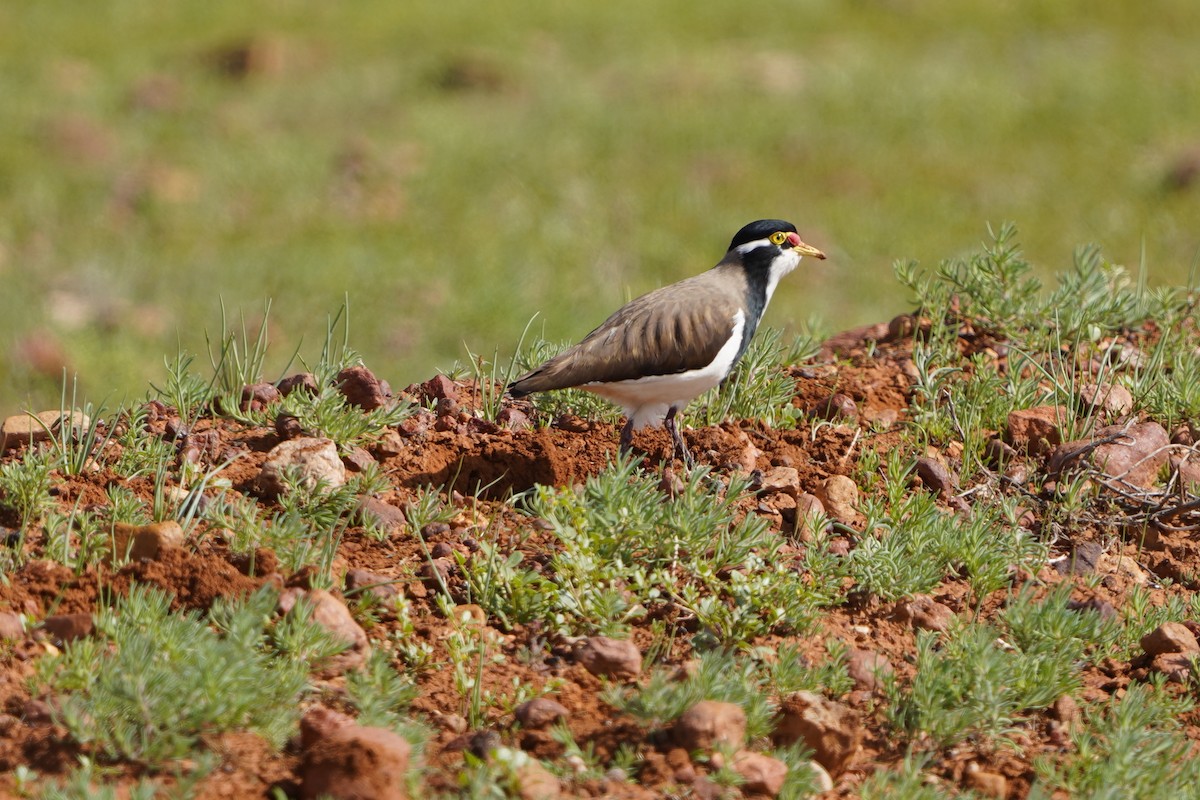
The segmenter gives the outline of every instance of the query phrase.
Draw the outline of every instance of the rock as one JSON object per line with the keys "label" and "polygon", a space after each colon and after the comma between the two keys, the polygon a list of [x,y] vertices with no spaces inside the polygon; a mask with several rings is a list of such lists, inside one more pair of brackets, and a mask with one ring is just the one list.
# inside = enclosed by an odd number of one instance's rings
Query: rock
{"label": "rock", "polygon": [[274,423],[275,432],[281,441],[298,438],[304,435],[304,430],[300,420],[297,416],[284,412],[280,412],[276,417]]}
{"label": "rock", "polygon": [[828,521],[828,516],[822,502],[814,495],[807,493],[801,493],[796,497],[795,522],[795,533],[802,542],[809,542],[825,534]]}
{"label": "rock", "polygon": [[458,390],[456,384],[449,377],[440,374],[422,383],[416,391],[424,403],[435,403],[439,400],[446,399],[458,400]]}
{"label": "rock", "polygon": [[853,649],[849,651],[847,662],[847,671],[854,684],[856,689],[866,691],[877,691],[881,689],[886,678],[894,674],[894,668],[888,659],[881,654],[867,650]]}
{"label": "rock", "polygon": [[832,775],[840,774],[860,750],[863,732],[854,713],[849,707],[811,692],[801,691],[784,698],[777,713],[773,738],[779,744],[786,746],[802,740],[813,751],[815,759]]}
{"label": "rock", "polygon": [[1040,406],[1032,408],[1012,411],[1008,417],[1008,427],[1009,439],[1016,450],[1035,455],[1043,454],[1062,441],[1061,427],[1069,418],[1067,410],[1059,406]]}
{"label": "rock", "polygon": [[285,397],[296,391],[301,391],[311,396],[315,395],[320,391],[315,375],[305,372],[283,378],[276,384],[281,395]]}
{"label": "rock", "polygon": [[404,452],[406,448],[405,439],[398,431],[392,428],[388,428],[383,433],[375,444],[375,451],[377,459],[381,461],[397,456]]}
{"label": "rock", "polygon": [[1189,457],[1180,458],[1172,456],[1169,461],[1172,471],[1178,475],[1178,483],[1186,491],[1193,493],[1200,491],[1200,462]]}
{"label": "rock", "polygon": [[1125,416],[1133,411],[1133,399],[1129,390],[1122,385],[1114,383],[1104,384],[1089,383],[1082,386],[1079,391],[1081,410],[1088,412],[1103,412],[1113,416]]}
{"label": "rock", "polygon": [[85,613],[72,613],[48,616],[42,622],[42,628],[50,637],[53,643],[58,646],[91,635],[94,629],[94,620],[91,614]]}
{"label": "rock", "polygon": [[539,697],[521,704],[515,709],[514,714],[516,720],[525,729],[537,729],[544,728],[568,717],[569,713],[567,709],[559,703],[547,697]]}
{"label": "rock", "polygon": [[426,560],[418,570],[417,576],[431,589],[437,589],[448,580],[454,569],[454,565],[450,558],[440,557]]}
{"label": "rock", "polygon": [[1123,434],[1117,441],[1096,446],[1092,456],[1093,464],[1110,477],[1123,480],[1136,486],[1149,487],[1156,483],[1159,471],[1168,461],[1170,442],[1166,430],[1156,422],[1143,422],[1128,427],[1120,426],[1110,426],[1096,431],[1096,438],[1100,439],[1110,435]]}
{"label": "rock", "polygon": [[642,664],[642,655],[633,642],[626,640],[618,640],[600,636],[586,638],[575,650],[575,658],[588,672],[599,677],[607,676],[620,680],[632,680],[640,673]]}
{"label": "rock", "polygon": [[828,771],[818,762],[814,760],[807,763],[808,768],[812,774],[813,778],[812,782],[818,793],[829,792],[833,790],[834,786],[834,782]]}
{"label": "rock", "polygon": [[1193,674],[1192,669],[1194,654],[1176,653],[1164,653],[1154,657],[1151,666],[1153,670],[1164,675],[1169,682],[1187,684],[1191,682]]}
{"label": "rock", "polygon": [[1093,597],[1083,601],[1071,600],[1067,602],[1065,607],[1069,610],[1077,612],[1093,612],[1099,615],[1103,619],[1113,620],[1118,617],[1118,613],[1113,605],[1107,601]]}
{"label": "rock", "polygon": [[1052,711],[1056,719],[1064,725],[1069,726],[1073,725],[1079,718],[1079,707],[1074,698],[1069,695],[1062,695],[1056,700],[1052,706]]}
{"label": "rock", "polygon": [[859,493],[858,488],[851,478],[841,475],[833,475],[826,479],[818,488],[816,495],[823,505],[828,514],[836,520],[846,524],[852,523],[857,517],[857,502]]}
{"label": "rock", "polygon": [[811,411],[812,415],[819,419],[836,422],[857,420],[858,410],[856,402],[849,396],[843,393],[836,393],[813,406]]}
{"label": "rock", "polygon": [[394,579],[363,569],[350,569],[346,575],[345,583],[347,591],[360,592],[369,592],[385,602],[390,602],[400,595],[400,591]]}
{"label": "rock", "polygon": [[592,423],[588,420],[575,414],[565,413],[556,418],[554,422],[555,427],[567,432],[574,433],[586,433],[592,429]]}
{"label": "rock", "polygon": [[346,469],[339,456],[334,442],[328,439],[311,437],[302,437],[281,442],[268,453],[255,483],[257,489],[262,495],[273,497],[285,491],[284,472],[291,470],[298,472],[301,484],[310,490],[321,484],[328,490],[342,486],[346,481]]}
{"label": "rock", "polygon": [[999,798],[1006,798],[1008,793],[1007,779],[1001,774],[976,768],[977,769],[967,771],[967,783],[970,788],[986,797]]}
{"label": "rock", "polygon": [[306,712],[300,721],[299,727],[300,733],[300,745],[302,750],[307,750],[320,740],[336,734],[339,729],[356,725],[354,718],[326,707],[318,705]]}
{"label": "rock", "polygon": [[140,526],[117,522],[113,523],[113,545],[112,558],[123,559],[127,556],[129,561],[156,560],[165,549],[183,546],[185,535],[179,523],[172,520]]}
{"label": "rock", "polygon": [[1004,470],[1018,455],[1014,448],[998,438],[991,438],[985,444],[983,456],[985,463],[994,470]]}
{"label": "rock", "polygon": [[537,759],[532,758],[514,769],[513,776],[515,780],[517,796],[521,800],[557,800],[561,795],[561,787],[558,778],[550,772]]}
{"label": "rock", "polygon": [[956,482],[946,466],[940,460],[929,457],[919,457],[916,462],[915,468],[917,476],[926,487],[935,492],[944,500],[950,498],[956,491]]}
{"label": "rock", "polygon": [[280,595],[280,611],[286,613],[302,598],[307,600],[313,609],[311,619],[332,634],[334,638],[347,644],[348,648],[316,665],[314,672],[320,678],[332,678],[357,668],[365,662],[370,653],[370,645],[366,633],[354,619],[346,605],[327,591],[322,589],[304,590],[294,588],[286,590]]}
{"label": "rock", "polygon": [[701,699],[677,719],[674,726],[674,741],[687,751],[710,751],[720,745],[727,745],[737,749],[743,745],[746,733],[746,714],[740,705],[727,702]]}
{"label": "rock", "polygon": [[0,611],[0,640],[18,641],[24,639],[25,633],[23,622],[21,616],[10,611]]}
{"label": "rock", "polygon": [[772,468],[764,473],[761,480],[760,493],[767,494],[780,492],[796,497],[800,492],[800,480],[798,470],[792,467],[781,466]]}
{"label": "rock", "polygon": [[349,472],[360,473],[364,472],[374,465],[376,465],[376,461],[369,451],[360,446],[351,445],[341,457],[343,464]]}
{"label": "rock", "polygon": [[788,768],[784,762],[769,756],[749,751],[741,751],[734,757],[732,767],[743,779],[742,787],[744,791],[774,797],[779,795],[787,778]]}
{"label": "rock", "polygon": [[906,600],[899,601],[896,605],[894,612],[894,616],[898,621],[909,624],[915,629],[922,629],[942,632],[946,631],[956,615],[950,608],[928,596],[923,594],[917,594]]}
{"label": "rock", "polygon": [[524,412],[519,409],[511,407],[504,407],[497,415],[496,421],[500,427],[508,430],[517,431],[529,430],[532,426],[528,416]]}
{"label": "rock", "polygon": [[239,408],[243,411],[260,412],[264,410],[270,405],[279,401],[282,395],[274,384],[263,382],[243,386],[240,398]]}
{"label": "rock", "polygon": [[397,531],[407,525],[407,519],[403,510],[376,497],[365,495],[360,498],[357,509],[358,519],[361,524],[371,526],[378,530],[390,533]]}
{"label": "rock", "polygon": [[[304,800],[331,798],[335,800],[406,800],[405,788],[411,749],[405,738],[387,729],[359,725],[345,718],[338,719],[328,716],[335,713],[319,707],[306,714],[302,726],[303,751],[300,766],[300,797]],[[319,718],[309,723],[314,714]]]}
{"label": "rock", "polygon": [[383,383],[365,366],[357,365],[342,369],[335,378],[335,384],[348,403],[357,406],[366,412],[386,406],[390,399],[390,392],[385,392]]}
{"label": "rock", "polygon": [[74,433],[78,433],[90,427],[91,419],[80,411],[75,411],[65,414],[57,409],[33,414],[28,413],[10,416],[0,423],[0,449],[5,450],[14,448],[22,444],[31,445],[49,441],[52,436],[56,437],[60,436],[63,426],[69,422]]}
{"label": "rock", "polygon": [[1200,646],[1195,635],[1183,624],[1176,622],[1166,622],[1141,638],[1140,643],[1144,651],[1151,656],[1156,656],[1167,653],[1176,653],[1191,654],[1200,653]]}
{"label": "rock", "polygon": [[1055,564],[1056,568],[1061,574],[1070,575],[1088,575],[1096,572],[1100,561],[1105,552],[1103,546],[1094,542],[1081,542],[1074,546],[1070,557],[1064,561],[1060,561]]}

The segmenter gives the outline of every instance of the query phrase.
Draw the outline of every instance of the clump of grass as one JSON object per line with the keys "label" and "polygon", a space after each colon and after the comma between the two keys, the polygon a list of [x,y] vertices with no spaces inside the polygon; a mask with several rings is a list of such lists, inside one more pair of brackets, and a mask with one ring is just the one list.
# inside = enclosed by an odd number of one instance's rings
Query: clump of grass
{"label": "clump of grass", "polygon": [[[39,659],[34,689],[59,697],[58,721],[77,742],[93,747],[105,757],[126,759],[156,768],[193,753],[201,735],[230,730],[251,730],[279,748],[293,732],[299,711],[297,701],[306,688],[310,662],[305,659],[328,651],[324,648],[282,650],[268,621],[277,599],[273,591],[264,589],[242,600],[218,600],[206,620],[194,612],[170,611],[170,596],[154,588],[134,584],[128,596],[96,614],[97,636],[70,642],[59,656]],[[330,636],[311,622],[295,619],[288,623],[292,631],[307,630],[307,641]]]}

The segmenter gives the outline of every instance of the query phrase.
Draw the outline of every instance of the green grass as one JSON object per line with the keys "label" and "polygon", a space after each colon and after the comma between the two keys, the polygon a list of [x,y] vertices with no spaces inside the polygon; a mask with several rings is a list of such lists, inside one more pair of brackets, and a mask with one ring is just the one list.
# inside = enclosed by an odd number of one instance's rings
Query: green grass
{"label": "green grass", "polygon": [[[1147,272],[1151,284],[1183,283],[1196,259],[1200,191],[1162,188],[1169,167],[1197,146],[1200,87],[1192,40],[1200,10],[1191,0],[1137,4],[936,2],[897,5],[637,3],[566,6],[547,2],[321,5],[296,1],[262,7],[224,0],[160,5],[107,0],[88,7],[51,0],[7,5],[0,20],[0,267],[6,284],[0,303],[0,408],[53,407],[61,378],[56,361],[39,368],[28,356],[28,341],[56,340],[87,394],[112,390],[115,402],[140,393],[166,351],[202,352],[221,299],[253,329],[266,300],[273,300],[272,340],[292,343],[313,335],[312,314],[349,296],[364,357],[397,387],[426,377],[470,349],[508,359],[528,318],[539,312],[551,340],[576,340],[626,298],[714,264],[733,230],[760,215],[790,218],[832,258],[788,279],[775,297],[767,323],[791,328],[814,311],[845,325],[888,317],[904,309],[886,277],[894,259],[935,260],[986,239],[984,221],[1019,223],[1028,255],[1044,277],[1069,260],[1074,243],[1096,241],[1113,260]],[[247,39],[279,54],[279,68],[238,80],[218,75],[206,53]],[[133,99],[151,77],[174,84],[158,108]]]}

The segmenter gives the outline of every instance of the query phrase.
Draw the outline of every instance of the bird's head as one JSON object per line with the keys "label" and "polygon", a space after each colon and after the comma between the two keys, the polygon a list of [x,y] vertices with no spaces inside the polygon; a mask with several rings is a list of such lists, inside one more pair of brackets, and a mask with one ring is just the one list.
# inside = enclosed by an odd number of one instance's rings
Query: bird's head
{"label": "bird's head", "polygon": [[729,251],[736,251],[744,257],[754,251],[763,248],[768,260],[772,260],[781,253],[791,251],[800,256],[808,256],[820,259],[827,258],[822,251],[804,242],[800,237],[795,226],[783,220],[767,219],[749,223],[737,232],[730,243]]}

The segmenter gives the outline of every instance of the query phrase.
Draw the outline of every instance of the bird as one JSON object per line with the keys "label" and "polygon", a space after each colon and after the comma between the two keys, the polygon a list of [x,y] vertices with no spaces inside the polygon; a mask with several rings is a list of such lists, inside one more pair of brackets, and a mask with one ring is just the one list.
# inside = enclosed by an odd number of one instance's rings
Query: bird
{"label": "bird", "polygon": [[780,280],[797,267],[803,256],[825,259],[825,253],[803,241],[792,223],[777,219],[762,219],[747,224],[734,235],[724,256],[714,267],[702,273],[644,294],[618,309],[578,343],[508,384],[507,393],[517,399],[533,393],[572,388],[588,390],[623,408],[627,420],[620,433],[620,452],[630,451],[634,429],[665,426],[672,439],[675,456],[691,464],[689,452],[676,423],[676,416],[690,401],[723,382],[745,352]]}

